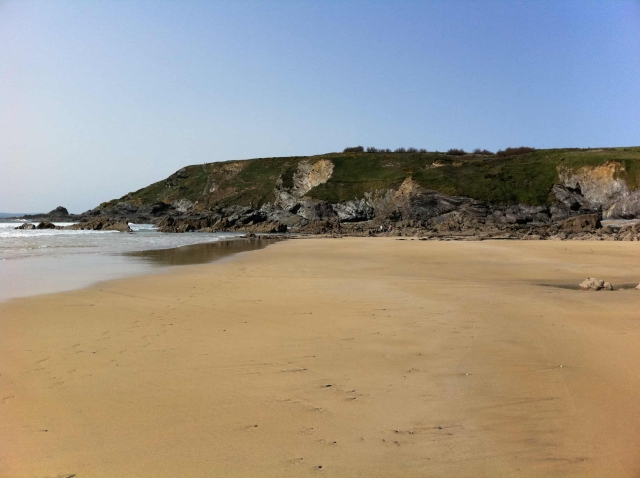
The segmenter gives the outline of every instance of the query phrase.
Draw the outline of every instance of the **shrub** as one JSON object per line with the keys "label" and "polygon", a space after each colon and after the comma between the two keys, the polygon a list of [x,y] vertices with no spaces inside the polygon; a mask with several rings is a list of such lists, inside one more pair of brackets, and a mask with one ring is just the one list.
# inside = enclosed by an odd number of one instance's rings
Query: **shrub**
{"label": "shrub", "polygon": [[509,147],[504,150],[500,150],[495,154],[500,157],[504,157],[520,155],[529,153],[535,151],[535,148],[522,146],[515,148]]}
{"label": "shrub", "polygon": [[402,147],[395,149],[394,152],[397,153],[405,153],[407,152],[405,148],[403,147]]}
{"label": "shrub", "polygon": [[354,147],[348,147],[343,150],[344,153],[355,153],[364,152],[364,148],[361,146],[358,146]]}
{"label": "shrub", "polygon": [[486,149],[482,149],[476,148],[473,152],[474,154],[489,155],[493,155],[494,153]]}
{"label": "shrub", "polygon": [[366,152],[371,153],[377,153],[382,151],[374,147],[367,147],[366,150]]}
{"label": "shrub", "polygon": [[453,149],[449,149],[446,154],[449,155],[459,156],[468,154],[467,153],[467,152],[462,149],[458,149],[452,148]]}
{"label": "shrub", "polygon": [[407,149],[407,153],[416,153],[419,151],[415,148],[411,147]]}
{"label": "shrub", "polygon": [[422,153],[427,153],[427,150],[423,148],[422,148],[417,152]]}

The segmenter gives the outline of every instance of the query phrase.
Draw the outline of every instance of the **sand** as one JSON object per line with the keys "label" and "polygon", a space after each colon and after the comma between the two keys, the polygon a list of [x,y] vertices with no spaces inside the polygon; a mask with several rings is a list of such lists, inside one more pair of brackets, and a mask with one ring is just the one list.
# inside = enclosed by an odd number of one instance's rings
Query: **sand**
{"label": "sand", "polygon": [[411,477],[550,476],[637,477],[640,473],[640,291],[586,292],[540,284],[577,284],[590,275],[619,284],[640,281],[640,244],[601,242],[433,242],[370,238],[289,240],[218,263],[177,268],[167,273],[106,282],[81,290],[0,303],[0,477],[224,477],[261,476]]}

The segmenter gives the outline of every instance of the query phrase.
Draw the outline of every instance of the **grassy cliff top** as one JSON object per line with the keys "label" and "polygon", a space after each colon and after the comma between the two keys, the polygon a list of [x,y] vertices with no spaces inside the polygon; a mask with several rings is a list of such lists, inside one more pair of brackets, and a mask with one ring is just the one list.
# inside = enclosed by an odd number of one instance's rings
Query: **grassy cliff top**
{"label": "grassy cliff top", "polygon": [[408,176],[422,186],[445,194],[464,196],[499,204],[525,203],[535,205],[549,204],[550,189],[558,180],[558,168],[575,169],[585,166],[596,166],[612,161],[621,163],[620,174],[632,190],[640,184],[640,147],[621,148],[537,150],[516,156],[502,156],[483,154],[452,155],[435,152],[393,153],[331,153],[317,156],[264,158],[193,165],[183,168],[166,179],[102,205],[107,207],[121,201],[140,203],[190,201],[202,210],[233,205],[259,206],[275,199],[274,190],[277,186],[291,187],[293,176],[302,160],[313,162],[320,159],[330,160],[334,164],[333,174],[327,182],[310,190],[305,196],[334,203],[363,197],[365,192],[397,188]]}

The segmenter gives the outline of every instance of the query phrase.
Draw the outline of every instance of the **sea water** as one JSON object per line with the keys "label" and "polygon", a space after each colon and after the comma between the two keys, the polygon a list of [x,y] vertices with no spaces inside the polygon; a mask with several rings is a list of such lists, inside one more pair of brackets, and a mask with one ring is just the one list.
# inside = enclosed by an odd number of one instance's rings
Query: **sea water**
{"label": "sea water", "polygon": [[[76,289],[100,281],[147,273],[172,265],[189,264],[207,262],[228,254],[266,246],[266,241],[233,241],[240,233],[184,233],[180,234],[160,233],[152,224],[129,224],[134,233],[123,233],[115,231],[83,231],[54,229],[34,230],[16,230],[23,221],[0,219],[0,301],[12,298]],[[53,223],[64,227],[72,223]]]}

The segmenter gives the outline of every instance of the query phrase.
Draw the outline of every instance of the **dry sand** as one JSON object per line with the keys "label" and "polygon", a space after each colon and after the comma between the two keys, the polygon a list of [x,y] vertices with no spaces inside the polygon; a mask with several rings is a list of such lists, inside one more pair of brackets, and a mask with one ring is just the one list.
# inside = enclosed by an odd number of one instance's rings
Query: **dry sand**
{"label": "dry sand", "polygon": [[83,290],[0,303],[0,477],[184,477],[287,476],[398,477],[560,476],[635,477],[640,474],[640,291],[586,292],[538,285],[544,283],[578,283],[589,275],[619,283],[640,281],[640,243],[580,242],[429,242],[387,239],[349,238],[287,241],[219,263],[178,268],[169,273],[108,282]]}

